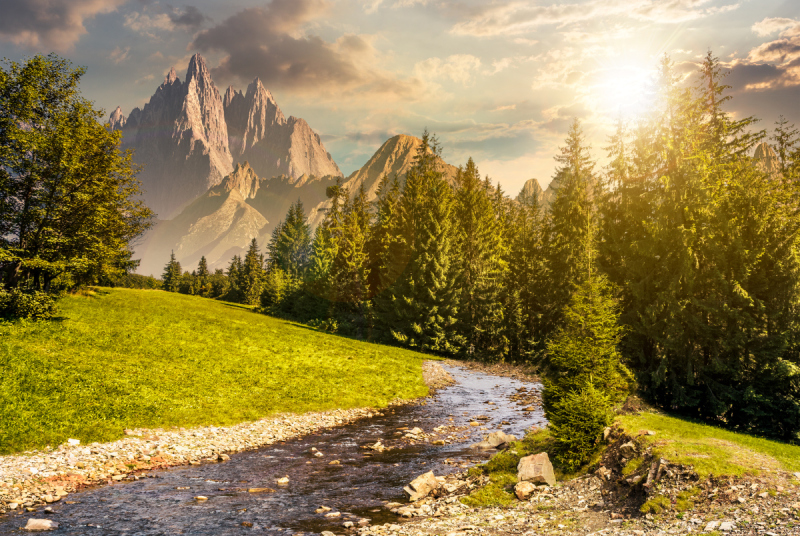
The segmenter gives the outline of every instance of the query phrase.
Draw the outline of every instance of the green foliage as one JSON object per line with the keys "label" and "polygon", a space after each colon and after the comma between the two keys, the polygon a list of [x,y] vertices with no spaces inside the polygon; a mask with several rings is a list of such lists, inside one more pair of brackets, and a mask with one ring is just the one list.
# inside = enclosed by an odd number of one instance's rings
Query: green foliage
{"label": "green foliage", "polygon": [[178,292],[180,289],[181,281],[183,274],[180,263],[176,259],[174,252],[172,252],[169,261],[165,267],[162,277],[162,286],[164,290],[171,292]]}
{"label": "green foliage", "polygon": [[256,305],[260,303],[261,295],[263,287],[263,281],[265,273],[263,256],[259,252],[256,238],[253,238],[247,253],[244,258],[241,268],[238,273],[238,287],[242,294],[243,303],[250,305]]}
{"label": "green foliage", "polygon": [[0,289],[0,316],[8,319],[43,320],[53,318],[58,312],[55,299],[51,294],[39,291],[29,290],[24,290],[16,288],[9,291]]}
{"label": "green foliage", "polygon": [[307,268],[311,251],[311,239],[309,226],[306,222],[306,216],[302,202],[299,199],[296,203],[292,204],[286,216],[285,221],[280,222],[273,231],[271,240],[268,245],[269,259],[269,269],[277,268],[288,274],[295,279],[302,279]]}
{"label": "green foliage", "polygon": [[130,152],[120,152],[121,135],[106,128],[101,122],[103,112],[92,107],[92,103],[80,96],[77,86],[85,71],[54,55],[36,55],[22,64],[11,62],[0,73],[0,269],[5,288],[29,287],[49,292],[53,279],[68,273],[74,285],[89,283],[130,271],[137,263],[131,260],[130,243],[150,226],[151,212],[139,199],[140,190]]}
{"label": "green foliage", "polygon": [[[728,99],[718,60],[709,54],[701,69],[696,90],[681,88],[668,60],[662,64],[661,109],[629,134],[620,128],[611,153],[612,161],[626,160],[629,166],[615,165],[610,173],[617,190],[603,203],[604,223],[600,242],[602,267],[620,291],[626,335],[620,348],[633,370],[647,398],[659,405],[732,428],[796,441],[800,426],[800,360],[794,348],[800,284],[800,266],[798,262],[798,183],[765,172],[749,156],[760,134],[752,131],[753,118],[734,119],[722,109]],[[791,128],[780,125],[784,156],[791,153]]]}
{"label": "green foliage", "polygon": [[553,404],[552,408],[548,413],[549,425],[554,442],[554,459],[569,472],[574,472],[591,458],[592,454],[598,449],[603,430],[613,420],[608,397],[591,383],[587,383],[585,388],[578,390],[571,390],[564,397]]}
{"label": "green foliage", "polygon": [[647,514],[659,514],[671,507],[671,502],[668,497],[661,495],[657,495],[644,503],[640,508],[640,512]]}
{"label": "green foliage", "polygon": [[84,443],[118,439],[124,428],[217,425],[228,425],[283,412],[303,412],[355,407],[382,407],[395,398],[411,398],[427,394],[420,368],[424,356],[404,349],[381,346],[325,334],[252,312],[244,306],[166,292],[119,289],[107,289],[90,296],[67,296],[60,301],[62,321],[45,323],[11,322],[0,323],[0,454],[63,443],[68,438],[78,438]]}
{"label": "green foliage", "polygon": [[620,403],[630,391],[631,374],[621,362],[621,356],[617,349],[622,337],[622,329],[618,324],[620,313],[619,306],[611,294],[611,288],[603,275],[593,275],[585,280],[576,290],[562,315],[564,323],[547,343],[547,366],[544,382],[543,401],[547,416],[554,413],[558,404],[571,393],[584,389],[588,385],[605,393],[611,404]]}

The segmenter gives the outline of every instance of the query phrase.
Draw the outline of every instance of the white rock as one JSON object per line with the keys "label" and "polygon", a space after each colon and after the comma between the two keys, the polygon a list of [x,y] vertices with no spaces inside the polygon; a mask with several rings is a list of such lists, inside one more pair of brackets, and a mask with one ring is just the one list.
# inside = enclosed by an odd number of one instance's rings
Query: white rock
{"label": "white rock", "polygon": [[45,519],[36,519],[30,518],[27,522],[24,528],[25,530],[34,531],[38,531],[53,530],[59,528],[59,523],[51,520]]}
{"label": "white rock", "polygon": [[76,439],[69,439],[68,438],[67,443],[72,446],[76,446],[80,445],[80,440]]}

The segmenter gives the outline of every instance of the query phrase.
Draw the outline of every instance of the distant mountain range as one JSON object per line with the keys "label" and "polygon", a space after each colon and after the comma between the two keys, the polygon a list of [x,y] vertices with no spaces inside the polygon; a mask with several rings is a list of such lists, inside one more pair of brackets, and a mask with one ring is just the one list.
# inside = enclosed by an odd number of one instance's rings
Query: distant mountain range
{"label": "distant mountain range", "polygon": [[145,201],[161,219],[172,218],[190,203],[231,173],[236,164],[248,161],[254,172],[261,177],[286,176],[290,182],[308,182],[315,178],[344,176],[319,138],[304,119],[292,117],[286,119],[269,91],[256,78],[248,87],[246,93],[228,88],[223,99],[216,88],[203,58],[197,53],[191,58],[183,83],[172,68],[149,101],[142,109],[134,108],[126,118],[119,107],[112,113],[110,119],[111,127],[123,131],[123,148],[135,149],[134,161],[145,166],[138,178],[142,181]]}

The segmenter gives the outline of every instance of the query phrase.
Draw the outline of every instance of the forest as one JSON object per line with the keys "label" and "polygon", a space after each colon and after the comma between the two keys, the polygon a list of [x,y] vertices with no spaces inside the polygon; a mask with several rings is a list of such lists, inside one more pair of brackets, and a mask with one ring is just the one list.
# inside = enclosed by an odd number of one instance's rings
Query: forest
{"label": "forest", "polygon": [[[529,362],[546,372],[551,409],[574,393],[618,402],[635,385],[643,396],[663,408],[740,431],[795,441],[800,430],[799,273],[800,144],[797,130],[781,118],[770,132],[758,130],[756,117],[735,118],[725,110],[730,98],[719,61],[710,52],[690,85],[679,79],[668,57],[662,60],[653,111],[635,121],[620,122],[604,148],[609,164],[599,167],[575,119],[556,159],[555,196],[547,207],[538,194],[512,200],[469,160],[451,185],[436,168],[442,147],[426,132],[414,166],[404,179],[384,176],[376,202],[368,202],[364,191],[347,192],[339,185],[327,189],[333,206],[312,236],[302,204],[296,203],[277,227],[262,254],[255,239],[244,257],[234,256],[227,270],[209,273],[204,258],[193,272],[184,272],[173,256],[164,271],[164,289],[257,305],[261,312],[302,322],[339,334],[441,354],[492,361]],[[774,148],[774,158],[768,158],[766,142]]]}

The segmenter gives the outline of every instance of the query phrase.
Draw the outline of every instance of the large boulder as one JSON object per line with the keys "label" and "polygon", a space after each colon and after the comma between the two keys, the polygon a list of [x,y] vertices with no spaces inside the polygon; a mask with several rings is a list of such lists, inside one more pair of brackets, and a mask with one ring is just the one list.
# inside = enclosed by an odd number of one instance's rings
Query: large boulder
{"label": "large boulder", "polygon": [[24,529],[30,531],[40,531],[53,530],[59,528],[59,523],[48,519],[36,519],[32,518],[28,520]]}
{"label": "large boulder", "polygon": [[421,499],[427,496],[438,487],[438,482],[433,472],[430,471],[415,478],[408,486],[404,487],[404,490],[409,497],[409,500],[413,502]]}
{"label": "large boulder", "polygon": [[545,484],[551,486],[555,486],[556,482],[552,465],[546,452],[528,456],[521,458],[518,464],[518,479],[520,482],[529,481],[535,484]]}
{"label": "large boulder", "polygon": [[490,449],[491,448],[499,448],[506,444],[510,443],[518,439],[513,435],[506,434],[501,431],[497,431],[490,434],[481,442],[471,445],[472,448]]}

